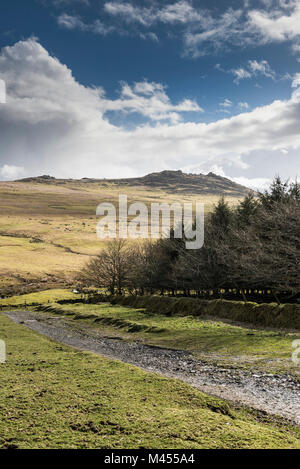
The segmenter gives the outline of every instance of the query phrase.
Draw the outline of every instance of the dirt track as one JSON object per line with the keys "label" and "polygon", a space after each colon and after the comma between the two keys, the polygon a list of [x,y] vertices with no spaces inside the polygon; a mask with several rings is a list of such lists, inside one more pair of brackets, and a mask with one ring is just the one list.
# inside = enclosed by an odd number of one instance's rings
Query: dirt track
{"label": "dirt track", "polygon": [[179,379],[206,393],[227,399],[235,403],[243,404],[267,413],[283,417],[300,426],[300,384],[294,377],[287,375],[275,375],[245,371],[233,368],[225,368],[194,359],[189,353],[147,346],[136,342],[130,343],[122,340],[101,335],[101,331],[76,324],[76,329],[67,321],[62,318],[24,311],[4,313],[15,322],[21,324],[50,338],[81,350],[87,351],[135,365],[147,371],[158,373],[165,376]]}

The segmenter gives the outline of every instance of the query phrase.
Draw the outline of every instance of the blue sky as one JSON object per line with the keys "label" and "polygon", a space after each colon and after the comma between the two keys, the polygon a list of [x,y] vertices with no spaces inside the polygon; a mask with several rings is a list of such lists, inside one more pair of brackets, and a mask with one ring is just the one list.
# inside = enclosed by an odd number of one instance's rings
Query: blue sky
{"label": "blue sky", "polygon": [[182,0],[176,1],[26,0],[2,0],[0,23],[0,78],[6,83],[7,102],[0,105],[0,137],[2,144],[0,155],[0,179],[48,172],[56,176],[73,177],[95,176],[104,177],[133,176],[164,169],[181,169],[192,172],[207,172],[211,170],[253,187],[262,187],[277,173],[293,178],[300,173],[300,151],[298,91],[300,66],[300,0],[264,0],[226,1]]}

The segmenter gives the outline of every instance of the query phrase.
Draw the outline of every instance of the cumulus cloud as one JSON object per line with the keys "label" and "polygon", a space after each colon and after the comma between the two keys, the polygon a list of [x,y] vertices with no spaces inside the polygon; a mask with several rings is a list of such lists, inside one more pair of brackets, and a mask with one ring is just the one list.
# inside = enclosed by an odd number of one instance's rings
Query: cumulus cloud
{"label": "cumulus cloud", "polygon": [[298,0],[291,0],[293,1],[281,2],[279,5],[290,10],[286,13],[282,13],[282,9],[273,9],[267,13],[267,11],[253,10],[249,12],[249,20],[251,25],[259,32],[260,32],[265,42],[280,41],[278,42],[300,38],[300,5]]}
{"label": "cumulus cloud", "polygon": [[222,177],[224,177],[244,186],[257,191],[262,191],[268,188],[272,182],[272,178],[250,177],[241,176],[239,177],[234,177],[228,176],[225,169],[219,164],[214,164],[212,165],[207,165],[205,166],[201,165],[197,165],[187,166],[182,168],[184,172],[191,173],[198,173],[207,174],[211,172]]}
{"label": "cumulus cloud", "polygon": [[269,188],[272,181],[272,179],[268,178],[257,178],[237,177],[230,178],[235,182],[239,184],[250,188],[257,191],[263,191]]}
{"label": "cumulus cloud", "polygon": [[262,191],[270,187],[270,182],[271,184],[272,179],[268,178],[251,178],[243,176],[237,177],[228,177],[222,166],[218,165],[219,164],[215,164],[210,167],[208,171],[206,171],[207,173],[212,172],[220,176],[230,179],[238,184],[245,186],[257,191]]}
{"label": "cumulus cloud", "polygon": [[120,111],[125,113],[136,112],[155,121],[169,120],[174,123],[178,122],[182,119],[181,114],[183,112],[204,112],[195,101],[186,99],[176,105],[172,104],[165,91],[165,86],[159,83],[145,81],[136,83],[132,87],[126,83],[122,83],[122,88],[120,94],[120,99],[114,100],[103,99],[102,103],[104,111]]}
{"label": "cumulus cloud", "polygon": [[5,164],[1,167],[0,168],[0,178],[4,180],[10,180],[15,179],[20,177],[25,174],[25,169],[22,167],[11,165]]}
{"label": "cumulus cloud", "polygon": [[[61,177],[120,177],[140,175],[153,170],[176,169],[194,165],[202,167],[216,165],[244,169],[248,168],[243,159],[257,149],[262,151],[300,148],[299,118],[300,114],[300,93],[296,77],[291,97],[287,100],[277,100],[270,104],[236,116],[209,123],[180,122],[172,118],[172,113],[180,114],[196,106],[192,101],[186,100],[178,104],[172,104],[161,84],[144,81],[133,85],[123,84],[119,99],[113,101],[107,98],[103,89],[86,87],[77,82],[68,68],[53,57],[34,39],[28,39],[3,49],[0,55],[0,77],[7,83],[7,103],[0,106],[0,133],[1,151],[0,156],[1,178],[7,177],[8,171],[7,166],[24,168],[25,175],[50,174]],[[134,130],[128,130],[111,124],[108,119],[108,109],[118,112],[139,112],[151,119],[149,123],[137,126]],[[162,116],[167,116],[167,120],[162,120]]]}

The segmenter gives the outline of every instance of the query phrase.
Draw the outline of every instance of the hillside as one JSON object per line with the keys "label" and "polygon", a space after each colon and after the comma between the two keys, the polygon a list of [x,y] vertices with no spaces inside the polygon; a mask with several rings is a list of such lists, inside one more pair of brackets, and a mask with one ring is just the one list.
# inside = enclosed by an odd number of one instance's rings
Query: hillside
{"label": "hillside", "polygon": [[102,202],[111,202],[117,204],[119,194],[127,194],[129,203],[142,200],[147,206],[155,202],[187,202],[198,201],[204,203],[206,212],[217,202],[220,196],[224,195],[230,204],[236,204],[249,190],[226,179],[211,173],[206,176],[200,175],[185,174],[180,171],[164,171],[159,173],[153,173],[140,178],[122,179],[59,179],[49,176],[34,177],[12,182],[0,182],[0,296],[39,289],[68,285],[74,285],[74,275],[91,256],[98,254],[104,243],[96,237],[96,206]]}
{"label": "hillside", "polygon": [[79,180],[63,179],[59,179],[46,175],[38,177],[26,178],[19,181],[20,182],[49,184],[54,185],[70,185],[75,184],[80,185],[84,184],[89,185],[97,185],[101,186],[112,185],[122,187],[138,187],[153,188],[163,190],[167,192],[173,192],[195,194],[241,197],[248,193],[249,189],[226,178],[215,174],[211,172],[206,175],[202,174],[188,174],[184,173],[180,170],[177,171],[165,170],[164,171],[151,173],[142,177],[113,179],[101,179],[83,178]]}

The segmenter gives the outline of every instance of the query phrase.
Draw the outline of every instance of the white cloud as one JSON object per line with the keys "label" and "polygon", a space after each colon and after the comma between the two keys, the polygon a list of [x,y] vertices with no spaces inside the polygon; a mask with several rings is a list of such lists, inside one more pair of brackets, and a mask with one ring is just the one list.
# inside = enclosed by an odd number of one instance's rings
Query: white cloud
{"label": "white cloud", "polygon": [[[257,10],[253,10],[249,12],[249,19],[250,23],[261,35],[263,40],[267,42],[292,40],[300,37],[300,6],[299,1],[293,0],[285,3],[285,7],[291,10],[287,14],[283,14],[281,9],[271,10],[270,12]],[[284,6],[282,2],[280,6]]]}
{"label": "white cloud", "polygon": [[[181,0],[161,5],[161,2],[148,2],[148,6],[141,6],[137,3],[122,1],[110,1],[104,3],[102,17],[106,16],[113,25],[107,25],[99,19],[89,24],[84,22],[81,18],[65,13],[59,16],[58,21],[61,26],[70,29],[78,29],[99,34],[107,34],[112,31],[119,34],[132,33],[144,39],[158,40],[154,32],[148,33],[144,30],[161,23],[167,29],[172,26],[172,34],[178,32],[182,37],[184,45],[183,54],[196,57],[222,50],[227,50],[233,46],[243,48],[250,45],[256,45],[272,42],[284,42],[289,41],[294,52],[299,54],[300,42],[300,7],[299,0],[267,0],[262,2],[262,9],[251,9],[249,0],[243,1],[238,9],[228,8],[225,12],[215,14],[216,10],[203,8],[190,0]],[[71,0],[61,0],[61,3],[71,4]]]}
{"label": "white cloud", "polygon": [[105,11],[110,14],[114,16],[121,16],[125,22],[129,23],[132,22],[136,22],[141,24],[145,26],[150,26],[153,22],[155,16],[153,9],[139,7],[125,2],[107,2],[104,6]]}
{"label": "white cloud", "polygon": [[298,88],[296,87],[300,86],[300,73],[296,73],[298,74],[295,74],[292,80],[293,80],[292,83],[292,87],[294,88]]}
{"label": "white cloud", "polygon": [[217,164],[215,164],[211,166],[207,172],[207,174],[211,172],[217,175],[224,177],[226,177],[225,173],[222,167]]}
{"label": "white cloud", "polygon": [[[153,170],[176,169],[196,165],[229,167],[244,170],[248,167],[243,160],[246,155],[250,162],[251,152],[287,149],[300,149],[299,121],[300,117],[300,89],[296,87],[288,100],[277,100],[270,104],[230,118],[226,118],[210,123],[178,122],[172,119],[172,112],[179,114],[194,106],[193,102],[186,100],[178,104],[171,103],[164,87],[160,84],[145,81],[131,86],[124,84],[122,88],[120,98],[114,101],[107,99],[103,90],[86,87],[77,82],[68,68],[53,57],[33,38],[3,49],[0,55],[0,75],[7,83],[7,104],[0,107],[0,139],[1,143],[0,166],[9,165],[25,169],[25,175],[48,174],[63,177],[120,177],[140,175]],[[145,112],[157,123],[137,126],[134,130],[126,130],[111,124],[106,116],[107,108],[113,108],[128,112]],[[164,114],[168,116],[166,121],[160,120]],[[264,177],[260,173],[258,166],[257,177]],[[149,111],[144,111],[144,105],[149,107]]]}
{"label": "white cloud", "polygon": [[106,2],[104,6],[104,11],[113,17],[119,19],[128,24],[148,28],[159,23],[168,26],[176,26],[180,27],[180,34],[183,34],[184,48],[184,54],[196,57],[207,53],[212,50],[216,50],[223,49],[228,43],[233,42],[241,44],[240,36],[245,36],[245,26],[243,22],[243,9],[234,10],[230,8],[219,16],[214,17],[211,11],[202,7],[194,6],[192,1],[181,0],[163,6],[158,3],[152,2],[149,7],[144,7],[128,2],[122,2],[116,1],[110,2]]}
{"label": "white cloud", "polygon": [[232,101],[230,99],[226,98],[223,102],[219,103],[220,106],[225,108],[229,108],[232,107]]}
{"label": "white cloud", "polygon": [[194,57],[205,55],[210,52],[217,51],[226,48],[228,43],[236,42],[236,38],[242,36],[244,33],[242,25],[242,18],[243,12],[241,9],[237,10],[229,9],[218,18],[212,17],[210,12],[206,11],[203,11],[201,16],[202,20],[197,24],[193,30],[189,30],[185,33],[184,38],[185,52],[192,55]]}
{"label": "white cloud", "polygon": [[254,75],[261,74],[267,77],[274,79],[275,77],[275,73],[272,69],[269,64],[266,60],[263,60],[259,62],[256,60],[249,60],[248,64],[249,68]]}
{"label": "white cloud", "polygon": [[195,9],[193,7],[189,2],[182,0],[168,5],[158,11],[157,16],[160,20],[165,23],[177,23],[175,22],[184,23],[189,23],[202,20],[201,14]]}
{"label": "white cloud", "polygon": [[139,36],[141,39],[148,40],[152,40],[152,41],[157,43],[159,42],[159,38],[158,37],[155,33],[151,32],[147,32],[145,33],[140,33]]}
{"label": "white cloud", "polygon": [[265,2],[263,10],[249,9],[249,5],[244,5],[244,9],[233,10],[229,10],[219,17],[214,17],[208,12],[208,21],[197,28],[202,31],[190,31],[186,33],[185,40],[186,45],[194,56],[206,54],[212,50],[225,49],[233,45],[241,47],[248,45],[255,45],[289,41],[294,52],[298,53],[300,45],[300,5],[299,0],[277,0],[277,6],[275,6],[273,0]]}
{"label": "white cloud", "polygon": [[181,112],[204,112],[195,101],[186,99],[175,105],[170,102],[170,100],[165,91],[165,87],[159,83],[145,81],[136,83],[132,87],[126,83],[122,83],[122,87],[120,95],[120,99],[114,100],[103,99],[102,104],[104,112],[109,111],[120,111],[125,113],[136,112],[155,121],[168,120],[174,123],[181,121]]}
{"label": "white cloud", "polygon": [[239,102],[238,105],[241,109],[249,109],[249,104],[246,102]]}
{"label": "white cloud", "polygon": [[[240,67],[229,71],[236,77],[234,81],[237,85],[242,79],[249,79],[255,76],[262,75],[268,78],[275,79],[276,74],[274,70],[270,67],[269,63],[265,60],[258,61],[254,59],[255,60],[249,60],[246,68]],[[224,71],[219,66],[218,70]]]}
{"label": "white cloud", "polygon": [[268,178],[257,178],[237,177],[232,177],[234,178],[229,178],[231,179],[238,184],[245,186],[257,191],[263,191],[269,188],[272,181],[272,179]]}
{"label": "white cloud", "polygon": [[152,6],[148,7],[142,7],[125,2],[107,2],[104,6],[105,11],[111,15],[121,17],[126,23],[135,22],[148,27],[155,23],[159,22],[172,24],[175,23],[189,23],[197,21],[201,21],[202,18],[200,13],[194,8],[190,2],[181,0],[171,4],[169,4],[163,7],[156,7]]}
{"label": "white cloud", "polygon": [[[101,20],[97,19],[90,23],[87,23],[82,20],[80,16],[70,15],[66,13],[63,13],[58,16],[57,21],[59,26],[68,30],[79,30],[84,32],[88,32],[104,36],[108,34],[115,33],[122,35],[129,33],[118,26],[118,27],[111,25],[107,25]],[[134,31],[140,38],[146,40],[150,40],[154,42],[159,42],[158,36],[153,32],[140,32]]]}
{"label": "white cloud", "polygon": [[8,180],[12,180],[21,177],[25,172],[24,168],[22,167],[6,164],[5,164],[1,167],[0,168],[0,179]]}
{"label": "white cloud", "polygon": [[231,73],[236,77],[234,81],[235,83],[239,83],[240,80],[247,79],[251,78],[251,73],[245,69],[241,67],[240,68],[234,69],[231,70]]}
{"label": "white cloud", "polygon": [[271,178],[267,178],[255,177],[254,178],[242,176],[238,177],[231,177],[227,175],[223,167],[219,164],[214,164],[203,169],[203,166],[188,166],[181,169],[186,172],[198,173],[207,174],[211,172],[219,176],[224,177],[244,186],[257,191],[262,191],[269,188],[270,184],[273,180]]}
{"label": "white cloud", "polygon": [[4,82],[1,78],[0,80],[0,104],[5,104],[6,102],[6,87],[5,80]]}
{"label": "white cloud", "polygon": [[300,43],[294,43],[292,46],[292,50],[296,53],[300,53]]}
{"label": "white cloud", "polygon": [[90,4],[89,0],[52,0],[53,3],[59,5],[65,5],[73,3],[79,3],[89,6],[87,5],[91,5]]}
{"label": "white cloud", "polygon": [[106,35],[114,31],[114,28],[111,26],[107,26],[98,19],[91,23],[85,23],[79,16],[75,16],[64,13],[57,18],[57,21],[60,26],[69,30],[75,30],[75,29],[87,32],[90,32],[101,35]]}
{"label": "white cloud", "polygon": [[66,28],[67,29],[79,29],[84,30],[88,29],[88,27],[78,16],[74,16],[64,13],[59,16],[57,20],[59,25]]}

